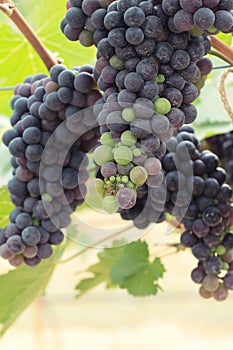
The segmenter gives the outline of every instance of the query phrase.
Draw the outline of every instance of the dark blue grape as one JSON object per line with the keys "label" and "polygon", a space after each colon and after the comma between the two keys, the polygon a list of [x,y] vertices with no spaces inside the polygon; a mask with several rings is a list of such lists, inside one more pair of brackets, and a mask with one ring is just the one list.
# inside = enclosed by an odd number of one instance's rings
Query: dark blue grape
{"label": "dark blue grape", "polygon": [[21,235],[13,235],[9,237],[6,242],[7,247],[12,254],[22,254],[25,249],[25,245],[20,236]]}

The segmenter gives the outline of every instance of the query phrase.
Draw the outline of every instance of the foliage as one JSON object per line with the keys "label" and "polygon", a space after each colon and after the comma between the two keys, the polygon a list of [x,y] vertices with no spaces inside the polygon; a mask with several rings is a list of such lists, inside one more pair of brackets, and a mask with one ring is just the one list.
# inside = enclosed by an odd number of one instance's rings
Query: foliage
{"label": "foliage", "polygon": [[30,304],[35,298],[43,294],[53,272],[55,268],[57,259],[60,255],[64,248],[65,247],[60,247],[50,259],[43,261],[40,265],[33,268],[33,269],[27,266],[23,266],[0,276],[0,316],[0,336],[2,336],[11,325],[18,317]]}
{"label": "foliage", "polygon": [[0,218],[0,227],[4,227],[8,224],[9,220],[9,213],[14,207],[10,200],[10,195],[6,187],[2,187],[1,189],[0,187],[0,201],[1,205]]}
{"label": "foliage", "polygon": [[156,295],[159,285],[155,282],[164,275],[165,269],[159,258],[155,258],[151,263],[149,259],[149,252],[147,242],[137,241],[124,246],[104,250],[98,254],[99,262],[91,266],[87,270],[87,272],[92,273],[93,276],[82,280],[76,287],[78,291],[77,297],[81,296],[89,290],[101,283],[105,282],[107,288],[117,287],[118,286],[123,289],[127,290],[129,294],[136,296]]}

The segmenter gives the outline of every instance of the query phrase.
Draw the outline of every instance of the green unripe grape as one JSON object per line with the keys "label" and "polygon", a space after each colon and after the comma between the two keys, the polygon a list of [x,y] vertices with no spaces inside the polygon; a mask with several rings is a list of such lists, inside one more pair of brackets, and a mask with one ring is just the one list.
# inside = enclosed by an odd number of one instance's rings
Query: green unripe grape
{"label": "green unripe grape", "polygon": [[224,245],[220,245],[216,247],[216,251],[219,256],[221,256],[225,254],[226,252],[226,247]]}
{"label": "green unripe grape", "polygon": [[126,122],[130,122],[135,119],[135,114],[133,108],[125,108],[122,112],[122,117]]}
{"label": "green unripe grape", "polygon": [[222,268],[221,266],[222,270],[228,270],[229,268],[229,264],[226,262],[222,262]]}
{"label": "green unripe grape", "polygon": [[126,146],[130,146],[128,147],[135,145],[137,138],[132,133],[130,130],[127,130],[123,132],[121,136],[121,143]]}
{"label": "green unripe grape", "polygon": [[113,183],[109,180],[105,181],[105,183],[107,186],[111,186],[112,184]]}
{"label": "green unripe grape", "polygon": [[122,182],[124,183],[128,183],[129,179],[127,175],[123,175],[121,179]]}
{"label": "green unripe grape", "polygon": [[129,148],[125,146],[120,146],[118,149],[117,147],[114,153],[114,158],[117,163],[121,165],[126,165],[130,163],[133,159],[133,154],[130,148]]}
{"label": "green unripe grape", "polygon": [[104,194],[104,182],[100,179],[94,179],[87,183],[87,193],[85,197],[85,202],[89,207],[94,208],[102,208],[102,202]]}
{"label": "green unripe grape", "polygon": [[128,181],[126,185],[127,188],[134,189],[135,187],[135,185],[130,181]]}
{"label": "green unripe grape", "polygon": [[46,193],[44,193],[41,197],[42,200],[47,202],[51,202],[53,199],[54,198],[50,195]]}
{"label": "green unripe grape", "polygon": [[134,157],[138,157],[141,156],[142,152],[141,153],[141,149],[137,148],[136,147],[133,151],[133,153]]}
{"label": "green unripe grape", "polygon": [[155,112],[159,114],[163,114],[163,115],[169,112],[171,108],[171,104],[169,100],[165,98],[159,98],[155,100],[154,104]]}
{"label": "green unripe grape", "polygon": [[136,185],[141,185],[145,183],[148,177],[148,174],[145,168],[141,166],[135,166],[130,172],[130,180]]}
{"label": "green unripe grape", "polygon": [[109,180],[110,180],[111,183],[114,183],[116,179],[115,176],[111,176]]}
{"label": "green unripe grape", "polygon": [[117,189],[121,189],[124,188],[124,184],[120,183],[119,183],[117,187],[119,188]]}
{"label": "green unripe grape", "polygon": [[109,196],[105,196],[102,201],[102,208],[108,213],[113,214],[111,213],[116,213],[118,211],[119,207],[117,204],[116,199],[117,198],[113,195],[107,195]]}
{"label": "green unripe grape", "polygon": [[155,82],[160,84],[164,83],[165,79],[165,76],[162,74],[158,74],[154,80]]}
{"label": "green unripe grape", "polygon": [[102,134],[100,138],[101,143],[104,145],[106,145],[110,147],[114,147],[115,146],[115,142],[112,138],[110,134],[110,132],[106,132]]}
{"label": "green unripe grape", "polygon": [[113,160],[113,155],[112,148],[106,145],[99,145],[94,151],[93,155],[93,159],[96,164],[100,166],[102,166],[106,163]]}
{"label": "green unripe grape", "polygon": [[194,26],[195,27],[192,27],[189,31],[190,35],[194,36],[198,36],[203,34],[204,32],[205,31],[201,29]]}
{"label": "green unripe grape", "polygon": [[109,62],[112,67],[117,70],[119,70],[119,71],[124,69],[124,61],[117,56],[115,55],[114,55],[110,58]]}
{"label": "green unripe grape", "polygon": [[209,27],[207,31],[211,34],[216,32],[217,28],[216,30],[216,27],[212,26],[210,27]]}
{"label": "green unripe grape", "polygon": [[119,182],[117,183],[121,182],[121,179],[120,175],[117,175],[116,178],[116,182]]}

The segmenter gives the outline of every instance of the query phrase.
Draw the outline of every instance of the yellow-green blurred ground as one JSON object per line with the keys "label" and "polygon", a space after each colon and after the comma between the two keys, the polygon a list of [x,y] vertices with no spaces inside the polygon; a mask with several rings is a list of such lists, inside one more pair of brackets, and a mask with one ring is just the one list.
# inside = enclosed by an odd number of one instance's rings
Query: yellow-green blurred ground
{"label": "yellow-green blurred ground", "polygon": [[[166,257],[164,261],[167,270],[162,285],[164,291],[159,293],[157,297],[143,298],[135,298],[128,295],[125,291],[117,290],[107,291],[102,287],[98,287],[79,300],[74,299],[74,286],[80,276],[74,274],[89,265],[96,255],[95,250],[92,253],[57,268],[49,285],[46,296],[39,299],[28,308],[0,341],[0,349],[5,350],[66,350],[78,349],[83,350],[164,350],[168,349],[191,350],[207,350],[232,349],[233,343],[233,292],[227,301],[220,303],[213,300],[204,300],[200,298],[197,291],[198,287],[191,282],[189,275],[196,262],[189,252],[184,252]],[[155,241],[153,231],[148,234],[148,241]]]}

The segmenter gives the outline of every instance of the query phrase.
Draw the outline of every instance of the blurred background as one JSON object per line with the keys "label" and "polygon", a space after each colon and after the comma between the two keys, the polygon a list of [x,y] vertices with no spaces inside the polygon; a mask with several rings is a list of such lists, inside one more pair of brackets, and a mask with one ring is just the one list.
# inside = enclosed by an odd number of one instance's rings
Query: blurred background
{"label": "blurred background", "polygon": [[[150,350],[155,349],[204,350],[231,349],[233,342],[233,293],[222,303],[212,300],[204,300],[198,294],[198,286],[191,281],[190,272],[197,263],[188,250],[174,254],[172,249],[165,251],[163,260],[166,270],[165,276],[161,283],[162,290],[155,297],[137,298],[129,296],[125,291],[117,290],[106,291],[101,285],[79,299],[75,299],[75,286],[84,275],[79,273],[96,261],[98,251],[91,249],[79,258],[68,263],[58,265],[46,291],[45,295],[36,300],[19,318],[0,341],[0,349],[9,350],[15,349],[33,350],[65,350],[77,348],[88,350]],[[33,0],[21,0],[18,5],[26,17],[52,51],[57,49],[59,56],[66,58],[67,67],[94,62],[94,50],[81,48],[75,43],[62,44],[64,39],[59,31],[59,22],[65,13],[65,1],[50,0],[49,4],[44,0],[37,2],[41,12],[37,11]],[[201,138],[210,132],[224,132],[231,129],[231,122],[222,105],[217,89],[219,73],[223,72],[221,68],[213,70],[197,103],[199,116],[195,124],[197,135]],[[4,61],[5,56],[1,54],[0,87],[6,87],[21,81],[22,76],[44,70],[42,65],[29,66],[26,60],[23,64],[16,52],[8,57],[17,74],[5,76]],[[162,223],[153,227],[144,238],[151,246],[168,241],[178,241],[177,235],[168,233]],[[8,106],[12,91],[4,92],[0,90],[0,135],[9,125],[10,110]],[[1,163],[0,170],[0,185],[6,184],[11,174],[8,150],[0,144]],[[7,262],[0,260],[0,273],[6,273],[9,267]],[[0,31],[1,52],[4,52],[4,44],[7,40],[4,32]],[[9,23],[4,15],[0,13],[0,25]],[[214,68],[224,65],[222,61],[214,59]],[[17,42],[27,45],[17,32]],[[233,84],[230,77],[227,82],[228,93]],[[49,10],[57,11],[52,18],[48,16]],[[100,219],[97,213],[94,219],[99,226]],[[64,258],[73,252],[68,249]],[[35,53],[30,51],[31,57],[36,57]],[[90,212],[83,213],[88,217]]]}

